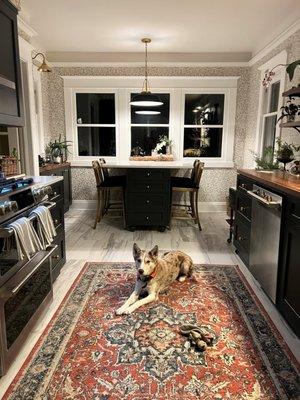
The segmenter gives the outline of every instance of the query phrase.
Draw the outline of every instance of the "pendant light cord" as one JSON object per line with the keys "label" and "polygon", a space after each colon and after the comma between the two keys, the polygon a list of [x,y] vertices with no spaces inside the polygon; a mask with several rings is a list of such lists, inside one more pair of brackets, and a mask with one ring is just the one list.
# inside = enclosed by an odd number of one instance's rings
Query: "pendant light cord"
{"label": "pendant light cord", "polygon": [[148,43],[146,41],[145,46],[145,91],[148,92],[148,54],[147,47]]}

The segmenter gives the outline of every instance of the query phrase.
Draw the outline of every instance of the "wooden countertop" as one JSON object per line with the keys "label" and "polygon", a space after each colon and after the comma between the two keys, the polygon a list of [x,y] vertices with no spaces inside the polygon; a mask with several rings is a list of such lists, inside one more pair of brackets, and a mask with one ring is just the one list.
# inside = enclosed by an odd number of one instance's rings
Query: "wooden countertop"
{"label": "wooden countertop", "polygon": [[39,168],[40,172],[40,173],[45,171],[49,171],[53,170],[60,169],[67,167],[69,167],[71,164],[68,162],[64,163],[59,163],[61,164],[53,163],[48,163],[44,166]]}
{"label": "wooden countertop", "polygon": [[295,177],[291,175],[287,172],[279,171],[275,171],[270,173],[268,172],[264,172],[252,169],[238,169],[237,173],[252,179],[259,183],[260,183],[269,187],[294,196],[300,197],[300,178]]}

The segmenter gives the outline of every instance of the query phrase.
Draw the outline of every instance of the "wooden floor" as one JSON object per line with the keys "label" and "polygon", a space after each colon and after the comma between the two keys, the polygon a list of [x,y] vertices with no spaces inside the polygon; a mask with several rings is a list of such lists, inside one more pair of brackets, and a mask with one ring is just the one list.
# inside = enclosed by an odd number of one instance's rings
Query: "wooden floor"
{"label": "wooden floor", "polygon": [[94,215],[92,211],[72,210],[66,215],[67,262],[54,284],[54,299],[48,310],[42,315],[36,327],[24,345],[23,349],[9,371],[0,381],[0,397],[1,399],[6,389],[20,368],[39,337],[45,328],[73,282],[87,261],[132,261],[132,246],[135,241],[140,247],[149,249],[157,243],[161,251],[179,249],[188,253],[195,263],[239,265],[246,278],[296,357],[300,360],[300,342],[291,331],[275,308],[234,252],[234,248],[226,242],[228,235],[228,226],[225,220],[226,216],[223,212],[207,213],[201,213],[200,218],[203,229],[201,233],[193,222],[179,220],[173,221],[171,230],[162,232],[147,230],[131,232],[124,230],[120,219],[112,219],[105,217],[98,226],[96,230],[92,229]]}

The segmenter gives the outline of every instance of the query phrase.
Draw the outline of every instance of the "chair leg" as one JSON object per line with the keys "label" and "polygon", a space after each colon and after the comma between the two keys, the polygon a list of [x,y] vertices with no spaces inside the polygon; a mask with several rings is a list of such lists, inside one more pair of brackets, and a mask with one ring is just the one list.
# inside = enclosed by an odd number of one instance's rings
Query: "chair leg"
{"label": "chair leg", "polygon": [[198,208],[198,196],[199,192],[197,189],[196,193],[195,197],[194,195],[195,200],[196,216],[199,229],[201,232],[202,228],[200,222]]}
{"label": "chair leg", "polygon": [[110,190],[107,190],[105,196],[105,206],[104,204],[105,210],[105,214],[108,210],[110,205]]}
{"label": "chair leg", "polygon": [[194,220],[195,225],[197,222],[196,214],[195,209],[195,204],[194,202],[195,194],[194,192],[190,192],[189,194],[190,196],[190,203],[191,211],[191,215]]}
{"label": "chair leg", "polygon": [[122,201],[123,211],[122,209],[123,217],[123,225],[125,229],[126,225],[125,210],[125,191],[123,188],[122,193]]}
{"label": "chair leg", "polygon": [[94,224],[93,229],[96,229],[97,223],[100,222],[101,216],[101,197],[102,195],[100,191],[98,191],[97,204],[97,208],[96,213],[95,220]]}

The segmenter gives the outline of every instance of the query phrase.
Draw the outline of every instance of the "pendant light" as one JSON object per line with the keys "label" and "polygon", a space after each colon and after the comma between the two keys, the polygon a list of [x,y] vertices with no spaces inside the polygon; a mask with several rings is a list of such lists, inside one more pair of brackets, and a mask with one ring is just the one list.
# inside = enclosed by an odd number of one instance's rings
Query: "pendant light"
{"label": "pendant light", "polygon": [[148,58],[147,45],[151,42],[151,38],[144,38],[140,40],[145,44],[145,77],[143,85],[142,92],[136,95],[130,103],[131,105],[141,107],[156,107],[162,105],[163,105],[163,103],[159,98],[157,95],[151,93],[148,81]]}

